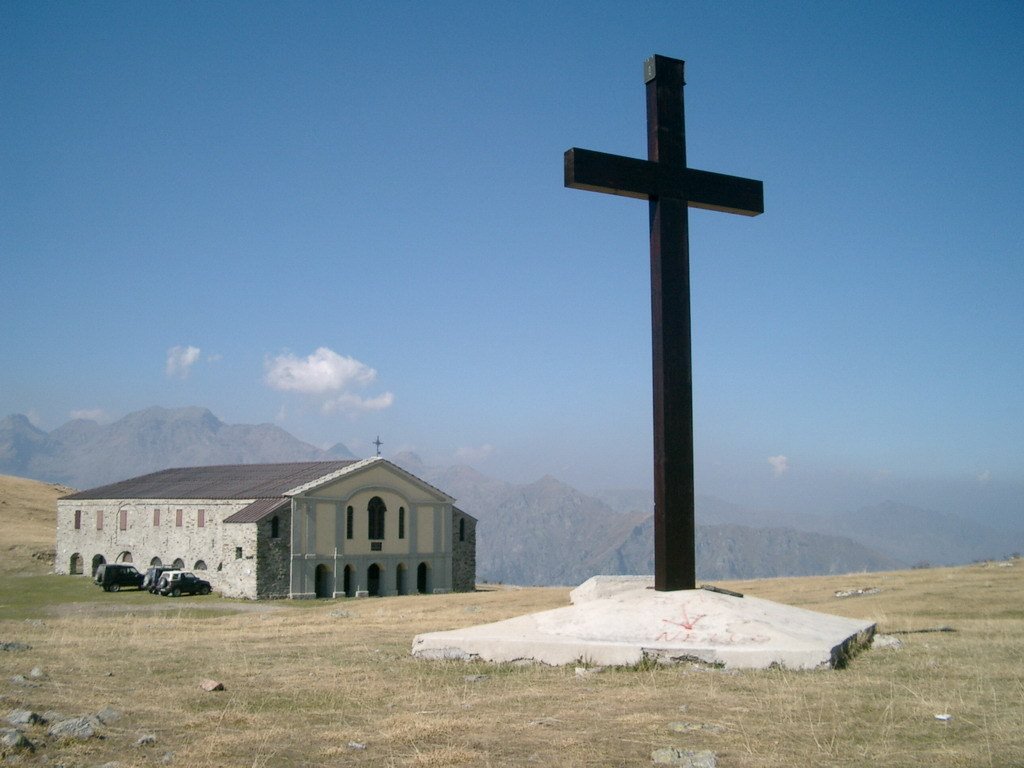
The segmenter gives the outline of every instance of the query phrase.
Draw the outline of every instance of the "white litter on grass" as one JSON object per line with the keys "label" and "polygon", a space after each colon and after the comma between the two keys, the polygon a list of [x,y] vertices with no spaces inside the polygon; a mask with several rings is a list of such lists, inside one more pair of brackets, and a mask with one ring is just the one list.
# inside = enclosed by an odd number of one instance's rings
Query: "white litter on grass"
{"label": "white litter on grass", "polygon": [[947,722],[953,720],[953,716],[945,713],[935,714],[935,719],[943,722]]}

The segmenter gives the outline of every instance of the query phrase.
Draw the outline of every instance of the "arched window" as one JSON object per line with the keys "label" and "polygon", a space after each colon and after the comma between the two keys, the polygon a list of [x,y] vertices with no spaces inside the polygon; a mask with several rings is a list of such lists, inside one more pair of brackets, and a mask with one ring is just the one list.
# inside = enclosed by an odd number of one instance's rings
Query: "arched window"
{"label": "arched window", "polygon": [[271,520],[271,538],[277,539],[280,535],[280,522],[278,516],[274,516]]}
{"label": "arched window", "polygon": [[131,552],[127,551],[123,551],[117,556],[116,561],[118,563],[133,563],[133,558]]}
{"label": "arched window", "polygon": [[175,570],[184,570],[184,561],[180,558],[178,558],[173,561],[172,566]]}
{"label": "arched window", "polygon": [[369,539],[374,540],[383,540],[385,537],[385,519],[386,507],[382,499],[375,495],[368,503],[368,523]]}
{"label": "arched window", "polygon": [[202,560],[197,560],[193,567],[193,571],[203,571],[207,570],[207,564]]}
{"label": "arched window", "polygon": [[162,566],[162,560],[158,557],[153,557],[150,562],[150,567],[155,567]]}

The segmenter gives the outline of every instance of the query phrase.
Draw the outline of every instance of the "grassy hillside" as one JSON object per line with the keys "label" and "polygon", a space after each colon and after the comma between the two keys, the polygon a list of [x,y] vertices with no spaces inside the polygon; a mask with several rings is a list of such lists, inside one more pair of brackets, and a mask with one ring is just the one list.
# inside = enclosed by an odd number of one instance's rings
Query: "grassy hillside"
{"label": "grassy hillside", "polygon": [[44,573],[52,569],[55,539],[56,502],[59,497],[72,492],[71,488],[0,474],[0,530],[5,531],[0,546],[0,577],[22,573]]}
{"label": "grassy hillside", "polygon": [[[22,766],[117,764],[125,768],[157,765],[253,767],[344,765],[389,766],[650,766],[652,751],[666,747],[712,751],[723,768],[762,766],[1020,766],[1024,743],[1024,561],[944,569],[731,582],[721,584],[758,597],[878,622],[879,632],[899,638],[902,648],[865,650],[845,670],[817,672],[708,670],[693,666],[624,668],[580,673],[571,668],[418,661],[409,656],[414,634],[487,622],[567,604],[567,589],[497,589],[465,594],[350,600],[248,602],[209,597],[161,598],[138,592],[104,593],[83,577],[52,575],[33,553],[51,547],[54,501],[65,489],[4,477],[0,483],[0,522],[5,528],[0,579],[0,641],[30,647],[0,651],[0,698],[6,707],[85,716],[113,706],[123,717],[101,727],[102,739],[63,743],[47,736],[45,725],[23,726],[37,751],[10,758]],[[223,682],[227,690],[207,694],[198,684],[209,677]],[[878,589],[861,597],[836,598],[837,590]],[[148,733],[156,743],[135,746]]]}

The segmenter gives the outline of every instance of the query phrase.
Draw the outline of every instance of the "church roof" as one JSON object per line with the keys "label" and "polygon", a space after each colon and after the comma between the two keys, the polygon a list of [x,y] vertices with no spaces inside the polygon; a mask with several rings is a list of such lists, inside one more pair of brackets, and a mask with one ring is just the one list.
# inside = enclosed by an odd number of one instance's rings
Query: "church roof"
{"label": "church roof", "polygon": [[290,507],[291,502],[290,498],[279,497],[275,498],[259,499],[224,519],[224,523],[256,523],[271,514]]}
{"label": "church roof", "polygon": [[168,469],[83,491],[62,497],[69,500],[116,499],[134,498],[141,499],[279,499],[294,488],[310,483],[359,462],[355,460],[203,466]]}

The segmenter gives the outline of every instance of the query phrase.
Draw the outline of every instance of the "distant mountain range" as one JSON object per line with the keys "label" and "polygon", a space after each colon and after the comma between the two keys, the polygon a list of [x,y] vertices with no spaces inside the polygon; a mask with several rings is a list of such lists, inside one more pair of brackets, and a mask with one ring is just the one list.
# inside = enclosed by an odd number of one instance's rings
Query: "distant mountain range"
{"label": "distant mountain range", "polygon": [[[590,497],[550,476],[525,485],[490,478],[467,466],[431,467],[411,452],[391,457],[392,461],[456,497],[458,506],[478,518],[478,580],[526,585],[577,584],[593,575],[653,573],[653,522],[651,494],[625,488]],[[838,516],[800,515],[742,508],[712,497],[697,497],[697,576],[703,580],[808,575],[896,569],[918,564],[954,564],[1002,556],[1024,549],[1024,534],[994,531],[951,515],[891,503]],[[85,420],[74,420],[48,433],[33,426],[25,416],[15,415],[0,421],[0,472],[84,489],[169,467],[220,464],[355,458],[342,443],[324,452],[273,425],[227,425],[203,407],[168,409],[156,407],[130,414],[108,426]]]}
{"label": "distant mountain range", "polygon": [[110,424],[102,425],[94,421],[81,419],[73,420],[48,433],[36,428],[24,415],[12,415],[0,422],[0,472],[59,483],[83,489],[171,467],[217,464],[254,463],[354,458],[351,452],[340,443],[326,451],[299,440],[273,424],[247,425],[229,425],[221,421],[207,409],[198,407],[171,409],[153,407],[129,414]]}

